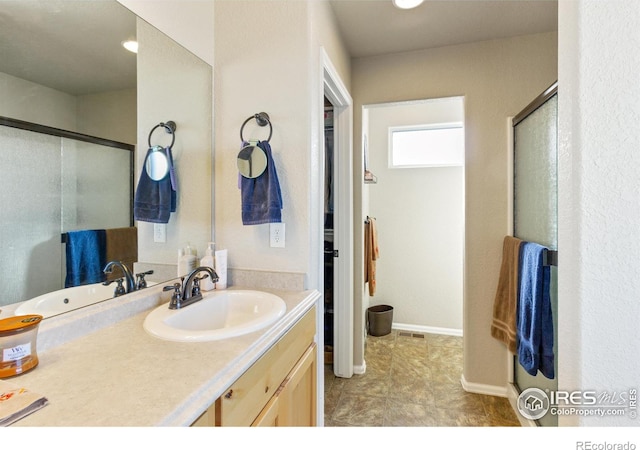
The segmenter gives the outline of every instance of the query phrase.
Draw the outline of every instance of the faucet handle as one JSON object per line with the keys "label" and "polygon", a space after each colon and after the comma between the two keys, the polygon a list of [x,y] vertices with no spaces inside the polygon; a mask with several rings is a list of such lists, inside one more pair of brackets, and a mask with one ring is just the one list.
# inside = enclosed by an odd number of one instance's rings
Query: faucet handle
{"label": "faucet handle", "polygon": [[181,305],[182,295],[181,289],[182,287],[180,283],[175,283],[172,285],[163,287],[163,291],[168,291],[173,290],[174,292],[171,298],[169,305],[169,309],[179,309]]}
{"label": "faucet handle", "polygon": [[145,279],[145,275],[149,275],[153,274],[154,270],[149,270],[149,271],[138,273],[136,275],[136,289],[142,289],[147,287],[147,283]]}
{"label": "faucet handle", "polygon": [[209,275],[207,274],[203,274],[205,275],[195,277],[193,280],[193,285],[191,295],[193,296],[197,296],[201,294],[200,281],[209,277]]}
{"label": "faucet handle", "polygon": [[108,286],[114,282],[114,281],[118,283],[114,291],[114,297],[115,297],[126,294],[126,291],[123,285],[123,278],[117,278],[119,279],[108,280],[104,281],[101,285]]}
{"label": "faucet handle", "polygon": [[114,282],[114,281],[118,283],[114,291],[114,297],[118,297],[118,296],[126,294],[126,291],[123,285],[123,278],[119,278],[117,279],[104,281],[102,284],[105,286],[107,286]]}
{"label": "faucet handle", "polygon": [[123,278],[120,278],[115,280],[117,283],[114,294],[115,297],[126,294],[126,290],[124,286],[123,285]]}

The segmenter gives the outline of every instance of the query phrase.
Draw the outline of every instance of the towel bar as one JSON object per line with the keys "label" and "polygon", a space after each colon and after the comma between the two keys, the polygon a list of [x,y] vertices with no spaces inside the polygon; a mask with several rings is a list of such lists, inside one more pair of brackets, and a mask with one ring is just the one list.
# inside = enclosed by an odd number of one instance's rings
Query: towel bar
{"label": "towel bar", "polygon": [[243,123],[240,130],[240,134],[241,142],[245,142],[243,135],[243,131],[245,126],[251,119],[255,119],[257,123],[260,127],[265,127],[263,126],[269,125],[270,129],[269,135],[266,142],[269,142],[272,136],[273,128],[270,119],[269,115],[265,112],[261,112],[253,115],[246,119]]}
{"label": "towel bar", "polygon": [[175,132],[177,127],[174,121],[169,121],[165,123],[161,122],[152,128],[149,134],[148,138],[148,142],[149,148],[153,147],[151,143],[151,139],[152,135],[157,128],[163,127],[167,133],[172,135],[172,141],[169,147],[171,148],[175,142]]}
{"label": "towel bar", "polygon": [[558,266],[558,251],[556,250],[548,250],[545,252],[545,256],[544,265],[549,266]]}
{"label": "towel bar", "polygon": [[[559,251],[555,250],[546,249],[544,252],[543,258],[543,264],[546,266],[558,266],[558,252]],[[516,237],[517,238],[518,237],[514,235],[514,237]]]}

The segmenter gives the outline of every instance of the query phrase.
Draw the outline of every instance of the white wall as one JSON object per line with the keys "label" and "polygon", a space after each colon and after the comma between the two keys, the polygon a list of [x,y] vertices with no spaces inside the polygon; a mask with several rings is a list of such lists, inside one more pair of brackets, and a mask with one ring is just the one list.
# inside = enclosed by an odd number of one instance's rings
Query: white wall
{"label": "white wall", "polygon": [[137,91],[135,88],[96,94],[77,96],[77,130],[82,133],[135,145],[137,133]]}
{"label": "white wall", "polygon": [[[309,190],[309,88],[307,27],[305,2],[215,1],[215,62],[216,170],[215,188],[217,199],[215,211],[216,223],[216,240],[218,248],[229,248],[229,266],[235,268],[307,272],[309,256],[309,217],[308,212]],[[241,145],[240,128],[246,119],[261,111],[269,114],[273,128],[270,143],[283,197],[282,221],[286,224],[285,248],[270,248],[269,243],[269,224],[243,226],[241,219],[241,203],[236,158]],[[259,128],[253,120],[244,128],[244,139],[267,139],[270,127]],[[248,27],[251,32],[237,32]]]}
{"label": "white wall", "polygon": [[[334,25],[326,3],[312,5],[307,2],[273,1],[223,1],[215,1],[215,90],[216,94],[215,111],[216,120],[215,133],[216,162],[215,185],[216,196],[215,215],[215,230],[217,246],[229,248],[229,264],[231,268],[305,273],[309,278],[315,277],[316,266],[312,255],[321,250],[322,241],[318,241],[318,248],[312,248],[312,221],[316,219],[311,210],[312,197],[323,194],[312,189],[312,176],[317,176],[320,138],[316,130],[321,119],[320,45],[327,44],[331,57],[346,64],[339,45],[328,36],[335,36],[328,30]],[[240,128],[246,119],[261,111],[269,113],[273,127],[273,134],[270,142],[283,196],[282,220],[286,225],[285,248],[270,248],[269,243],[269,224],[244,226],[241,220],[241,202],[237,176],[236,159],[240,146]],[[266,139],[269,130],[257,127],[252,119],[244,128],[244,138]],[[307,287],[318,287],[316,280]]]}
{"label": "white wall", "polygon": [[[0,105],[0,115],[11,118],[63,129],[75,131],[77,123],[77,97],[72,95],[0,72],[0,97],[2,101]],[[35,103],[39,106],[34,108]]]}
{"label": "white wall", "polygon": [[369,305],[388,304],[394,307],[393,321],[395,326],[410,330],[457,333],[462,333],[463,289],[464,185],[464,167],[401,168],[389,168],[389,127],[464,121],[463,99],[457,98],[448,103],[441,100],[373,105],[365,107],[369,117],[368,138],[369,167],[379,181],[368,186],[370,202],[368,207],[369,215],[377,219],[380,254],[376,270],[377,288],[374,296],[369,299]]}
{"label": "white wall", "polygon": [[[147,222],[137,222],[138,229],[139,261],[146,263],[177,264],[177,250],[189,244],[198,249],[198,256],[202,257],[212,234],[211,214],[212,206],[212,131],[211,126],[212,70],[210,66],[182,48],[172,40],[144,21],[138,20],[137,36],[140,43],[138,58],[138,128],[135,181],[137,186],[146,153],[149,146],[149,133],[159,123],[171,120],[176,123],[175,141],[172,150],[177,180],[177,205],[166,226],[166,243],[153,242],[154,224]],[[151,144],[168,145],[172,140],[163,128],[157,128],[151,137]]]}
{"label": "white wall", "polygon": [[[199,58],[211,67],[214,59],[214,37],[213,1],[167,0],[117,0],[123,5],[170,38],[166,44],[170,49],[170,54],[149,55],[149,63],[138,68],[138,78],[144,77],[145,83],[139,83],[145,90],[139,94],[137,167],[142,163],[148,144],[148,135],[151,128],[160,122],[174,120],[178,126],[174,156],[179,180],[178,212],[172,213],[167,229],[167,243],[157,243],[153,242],[153,224],[138,221],[139,260],[145,263],[176,264],[178,247],[183,247],[188,243],[197,248],[199,256],[203,256],[207,243],[213,237],[213,135],[213,88],[212,69],[201,66],[195,58]],[[182,54],[180,47],[187,49],[192,55]],[[188,74],[186,79],[180,79],[181,71]],[[136,184],[139,176],[139,168],[136,172]]]}
{"label": "white wall", "polygon": [[136,89],[131,89],[78,96],[72,95],[0,72],[0,96],[3,100],[0,104],[0,115],[11,118],[118,141],[128,143],[135,143],[136,131]]}
{"label": "white wall", "polygon": [[116,0],[181,45],[212,66],[214,59],[214,28],[213,24],[214,10],[214,0]]}
{"label": "white wall", "polygon": [[[354,152],[360,150],[360,107],[364,104],[454,96],[465,96],[466,157],[465,180],[466,202],[465,280],[464,293],[465,378],[468,382],[497,387],[505,387],[507,352],[505,346],[490,336],[490,324],[500,264],[503,237],[507,232],[508,213],[507,138],[506,120],[517,113],[557,79],[557,33],[546,33],[393,55],[352,60],[352,82],[355,105],[355,133]],[[361,271],[356,269],[356,307],[363,307],[363,283]],[[355,223],[356,257],[362,254],[362,222],[356,218]],[[355,180],[362,180],[362,167],[354,167]],[[356,200],[363,186],[356,183]]]}
{"label": "white wall", "polygon": [[[638,113],[640,86],[637,75],[640,71],[640,31],[640,9],[634,0],[611,2],[584,0],[580,2],[559,1],[559,185],[559,347],[558,380],[560,390],[593,390],[619,393],[638,386],[640,343],[638,336],[640,314],[638,264],[640,257],[640,241],[637,236],[640,219],[640,117]],[[562,425],[610,426],[615,425],[637,426],[637,421],[627,415],[600,417],[562,416],[558,422]]]}

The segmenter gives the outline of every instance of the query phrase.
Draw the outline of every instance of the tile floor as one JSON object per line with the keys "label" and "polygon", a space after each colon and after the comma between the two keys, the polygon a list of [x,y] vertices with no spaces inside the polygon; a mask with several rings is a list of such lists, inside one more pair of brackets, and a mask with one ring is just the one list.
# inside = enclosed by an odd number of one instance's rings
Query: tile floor
{"label": "tile floor", "polygon": [[461,387],[462,363],[462,338],[458,337],[423,333],[412,333],[394,330],[389,335],[378,337],[368,336],[365,352],[367,370],[364,375],[355,375],[350,379],[334,377],[331,364],[325,364],[325,427],[355,426],[403,426],[407,427],[440,426],[520,426],[517,417],[506,398],[468,393]]}

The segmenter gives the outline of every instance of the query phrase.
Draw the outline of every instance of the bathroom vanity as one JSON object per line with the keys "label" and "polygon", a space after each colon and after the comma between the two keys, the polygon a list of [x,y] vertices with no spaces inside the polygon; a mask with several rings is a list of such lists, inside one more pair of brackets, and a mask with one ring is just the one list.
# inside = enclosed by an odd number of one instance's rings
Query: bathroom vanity
{"label": "bathroom vanity", "polygon": [[192,425],[196,426],[316,426],[316,345],[314,341],[316,313],[313,308],[280,339],[255,363],[245,372]]}
{"label": "bathroom vanity", "polygon": [[258,331],[222,340],[206,342],[176,342],[159,339],[148,334],[143,328],[144,318],[156,307],[169,301],[167,294],[158,286],[49,319],[42,323],[38,339],[39,366],[30,372],[5,380],[47,397],[48,405],[11,426],[286,426],[294,425],[311,426],[316,424],[317,351],[316,346],[316,304],[321,295],[316,291],[289,291],[263,290],[280,296],[286,302],[286,312],[276,323]]}

